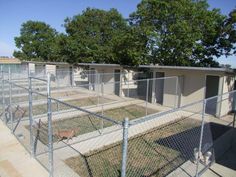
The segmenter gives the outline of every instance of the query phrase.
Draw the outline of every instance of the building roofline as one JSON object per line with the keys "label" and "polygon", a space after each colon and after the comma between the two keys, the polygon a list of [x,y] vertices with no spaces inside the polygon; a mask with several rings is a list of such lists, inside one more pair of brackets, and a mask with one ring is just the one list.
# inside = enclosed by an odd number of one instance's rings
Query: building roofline
{"label": "building roofline", "polygon": [[119,64],[113,64],[99,63],[79,63],[76,65],[83,66],[101,66],[114,67],[121,67],[121,65]]}
{"label": "building roofline", "polygon": [[165,69],[172,69],[185,70],[189,70],[204,71],[210,71],[223,72],[234,73],[236,72],[232,69],[228,68],[223,68],[207,67],[199,67],[183,66],[168,66],[152,65],[139,65],[139,68],[150,68]]}
{"label": "building roofline", "polygon": [[46,64],[51,65],[49,64],[54,65],[73,65],[66,62],[47,62],[33,61],[22,61],[22,63],[28,63],[41,64]]}
{"label": "building roofline", "polygon": [[21,61],[17,58],[4,58],[0,57],[0,64],[21,64]]}

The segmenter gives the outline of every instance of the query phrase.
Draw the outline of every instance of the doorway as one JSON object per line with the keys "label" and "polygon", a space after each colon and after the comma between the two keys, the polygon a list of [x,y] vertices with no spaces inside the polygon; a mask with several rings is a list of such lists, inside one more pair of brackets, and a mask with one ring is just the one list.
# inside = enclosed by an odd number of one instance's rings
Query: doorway
{"label": "doorway", "polygon": [[95,91],[96,78],[97,76],[95,68],[91,68],[89,72],[88,78],[89,86],[89,90],[91,90]]}
{"label": "doorway", "polygon": [[[217,96],[219,92],[219,81],[220,77],[219,76],[207,75],[206,78],[206,84],[205,97],[206,99],[212,97]],[[217,103],[218,99],[217,97],[212,99],[207,100],[206,105],[205,111],[208,115],[209,114],[216,116],[217,110]]]}
{"label": "doorway", "polygon": [[119,97],[120,93],[120,69],[115,69],[115,73],[114,76],[115,74],[114,78],[115,82],[114,86],[115,88],[114,89],[115,95],[118,95]]}
{"label": "doorway", "polygon": [[[155,80],[155,91],[156,103],[163,104],[163,100],[164,88],[164,79],[159,79]],[[156,78],[162,78],[166,75],[165,74],[164,72],[156,72]]]}

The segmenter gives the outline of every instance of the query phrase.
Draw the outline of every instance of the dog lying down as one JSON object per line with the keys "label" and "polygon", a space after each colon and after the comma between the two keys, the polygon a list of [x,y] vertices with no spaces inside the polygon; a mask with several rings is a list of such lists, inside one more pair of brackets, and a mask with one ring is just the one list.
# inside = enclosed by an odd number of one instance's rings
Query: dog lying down
{"label": "dog lying down", "polygon": [[71,129],[73,130],[57,130],[55,134],[54,135],[58,138],[57,143],[60,141],[64,140],[62,139],[67,139],[67,144],[70,139],[72,140],[72,138],[76,136],[76,131],[79,131],[75,129]]}

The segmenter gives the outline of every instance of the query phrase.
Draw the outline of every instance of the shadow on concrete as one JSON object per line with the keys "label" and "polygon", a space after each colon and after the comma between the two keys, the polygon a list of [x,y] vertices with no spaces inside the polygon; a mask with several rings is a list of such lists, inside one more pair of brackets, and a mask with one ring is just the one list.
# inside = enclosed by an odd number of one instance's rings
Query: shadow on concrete
{"label": "shadow on concrete", "polygon": [[[229,133],[224,137],[227,141],[228,142],[223,142],[219,144],[222,146],[227,146],[227,148],[225,152],[222,155],[218,156],[216,154],[216,163],[217,163],[233,170],[236,170],[236,130],[235,128],[231,128]],[[222,141],[224,141],[223,139]]]}

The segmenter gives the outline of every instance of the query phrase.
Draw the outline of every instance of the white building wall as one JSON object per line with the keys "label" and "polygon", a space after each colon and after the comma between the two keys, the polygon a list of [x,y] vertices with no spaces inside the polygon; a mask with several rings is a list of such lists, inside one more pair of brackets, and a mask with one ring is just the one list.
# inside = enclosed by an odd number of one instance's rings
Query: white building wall
{"label": "white building wall", "polygon": [[[178,103],[179,101],[179,106],[187,105],[188,104],[205,99],[205,95],[206,77],[208,75],[217,75],[220,77],[219,88],[219,94],[228,92],[233,90],[234,82],[234,77],[221,72],[211,71],[184,70],[166,69],[153,69],[155,78],[155,72],[165,72],[165,77],[178,76],[178,86],[177,97],[175,96],[176,86],[176,81],[169,79],[164,80],[164,85],[163,106],[174,107],[176,98]],[[222,103],[217,105],[217,115],[221,116],[227,114],[232,108],[232,98],[222,102]],[[202,110],[202,104],[198,104],[194,106],[188,111]],[[233,97],[225,94],[224,98],[229,97]]]}
{"label": "white building wall", "polygon": [[154,72],[163,72],[165,73],[165,77],[171,77],[176,76],[175,78],[167,79],[164,80],[164,88],[163,105],[166,106],[171,107],[175,107],[175,105],[178,105],[178,100],[179,102],[179,106],[181,106],[192,103],[193,102],[201,100],[205,98],[205,72],[192,71],[184,70],[178,70],[164,69],[158,70],[160,69],[155,69]]}
{"label": "white building wall", "polygon": [[35,66],[35,73],[36,77],[44,77],[46,73],[45,65],[41,64],[34,64]]}
{"label": "white building wall", "polygon": [[47,65],[49,64],[45,65],[45,69],[46,73],[50,73],[54,75],[56,74],[56,65]]}
{"label": "white building wall", "polygon": [[[236,94],[231,93],[233,94],[224,94],[221,99],[221,103],[220,116],[221,117],[227,114],[231,111],[232,111],[233,104],[234,102],[233,100],[236,95]],[[223,84],[223,88],[222,93],[226,93],[232,91],[233,91],[234,87],[234,82],[235,80],[233,76],[224,76],[223,79],[224,80]]]}
{"label": "white building wall", "polygon": [[[95,73],[96,73],[94,76],[95,83],[99,84],[100,83],[104,83],[104,85],[103,90],[104,94],[114,94],[115,92],[115,88],[116,84],[120,84],[119,83],[115,83],[115,70],[119,69],[121,74],[123,70],[122,67],[116,67],[98,66],[90,66],[90,71],[93,67],[95,69]],[[101,93],[102,91],[102,89],[101,84],[95,87],[95,90]],[[120,87],[121,89],[121,84]]]}
{"label": "white building wall", "polygon": [[31,73],[35,73],[36,68],[34,63],[28,63],[28,68]]}
{"label": "white building wall", "polygon": [[61,65],[57,66],[53,65],[56,67],[52,67],[48,69],[52,69],[53,73],[55,73],[56,80],[56,84],[59,86],[71,86],[72,82],[71,80],[72,78],[72,70],[71,70],[69,65]]}

